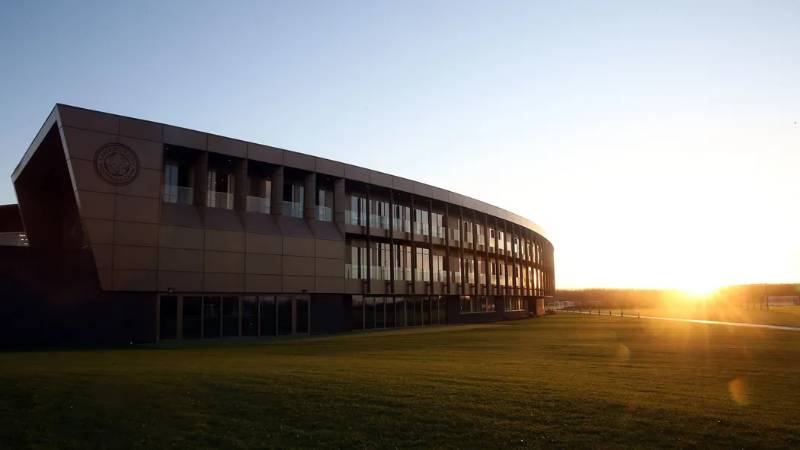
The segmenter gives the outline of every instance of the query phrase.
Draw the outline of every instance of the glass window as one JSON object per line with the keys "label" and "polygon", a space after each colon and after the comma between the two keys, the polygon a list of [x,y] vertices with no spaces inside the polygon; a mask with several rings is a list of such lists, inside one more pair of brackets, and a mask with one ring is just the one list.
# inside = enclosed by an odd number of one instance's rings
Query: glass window
{"label": "glass window", "polygon": [[506,297],[504,301],[505,301],[505,311],[522,311],[527,310],[527,299],[519,297]]}
{"label": "glass window", "polygon": [[166,161],[164,165],[164,188],[162,196],[163,201],[167,203],[187,204],[189,205],[193,204],[193,197],[194,191],[193,186],[192,173],[189,167],[173,161]]}
{"label": "glass window", "polygon": [[204,338],[220,338],[222,325],[221,302],[221,297],[204,297],[203,302],[203,332]]}
{"label": "glass window", "polygon": [[183,338],[188,339],[202,338],[202,297],[196,296],[183,296]]}
{"label": "glass window", "polygon": [[334,192],[332,191],[321,188],[317,190],[316,200],[317,212],[317,220],[331,222],[333,219]]}
{"label": "glass window", "polygon": [[418,235],[427,236],[429,235],[429,219],[427,210],[419,209],[415,209],[414,226],[414,233]]}
{"label": "glass window", "polygon": [[430,250],[428,248],[416,247],[416,281],[423,281],[427,282],[431,280],[430,275],[430,262],[429,258],[430,254]]}
{"label": "glass window", "polygon": [[393,297],[385,297],[385,324],[386,328],[391,328],[396,326],[395,319],[395,305]]}
{"label": "glass window", "polygon": [[206,206],[211,208],[234,209],[234,195],[235,179],[233,174],[230,169],[210,167],[208,170]]}
{"label": "glass window", "polygon": [[159,339],[173,339],[177,337],[177,296],[160,296],[159,331]]}
{"label": "glass window", "polygon": [[366,226],[367,222],[367,203],[366,198],[353,193],[349,199],[349,207],[346,211],[345,219],[347,224],[362,226]]}
{"label": "glass window", "polygon": [[277,296],[277,326],[279,335],[285,335],[292,334],[292,320],[293,316],[292,311],[292,297],[283,295],[281,296]]}
{"label": "glass window", "polygon": [[411,247],[407,245],[395,244],[395,261],[394,268],[395,272],[394,277],[395,281],[411,281],[412,262],[411,251]]}
{"label": "glass window", "polygon": [[296,316],[295,321],[295,332],[301,334],[305,334],[309,333],[310,307],[310,300],[309,296],[294,296]]}
{"label": "glass window", "polygon": [[375,297],[375,328],[383,328],[386,326],[385,313],[386,315],[385,301],[385,297]]}
{"label": "glass window", "polygon": [[395,297],[395,325],[398,327],[403,327],[407,326],[406,315],[406,297]]}
{"label": "glass window", "polygon": [[276,336],[276,309],[275,298],[272,296],[259,296],[260,333],[261,336]]}
{"label": "glass window", "polygon": [[374,242],[370,242],[370,259],[371,263],[370,278],[376,280],[390,280],[391,261],[390,252],[390,243]]}
{"label": "glass window", "polygon": [[388,202],[376,199],[370,199],[370,207],[369,222],[371,228],[388,230],[390,217],[389,203]]}
{"label": "glass window", "polygon": [[345,268],[345,277],[349,279],[367,279],[367,250],[365,241],[355,239],[350,241],[349,241],[346,255]]}
{"label": "glass window", "polygon": [[228,337],[239,336],[239,304],[238,297],[233,297],[227,296],[222,298],[223,316],[223,336]]}
{"label": "glass window", "polygon": [[241,298],[241,310],[242,322],[241,327],[243,336],[258,336],[258,301],[256,296],[246,296]]}
{"label": "glass window", "polygon": [[433,261],[432,274],[432,278],[434,282],[447,282],[447,274],[444,268],[445,260],[445,255],[433,253],[432,257]]}
{"label": "glass window", "polygon": [[353,330],[360,330],[364,329],[364,304],[363,297],[359,295],[353,295],[352,298],[352,326],[351,324]]}
{"label": "glass window", "polygon": [[375,328],[375,297],[365,297],[365,303],[364,326],[365,329],[371,329]]}

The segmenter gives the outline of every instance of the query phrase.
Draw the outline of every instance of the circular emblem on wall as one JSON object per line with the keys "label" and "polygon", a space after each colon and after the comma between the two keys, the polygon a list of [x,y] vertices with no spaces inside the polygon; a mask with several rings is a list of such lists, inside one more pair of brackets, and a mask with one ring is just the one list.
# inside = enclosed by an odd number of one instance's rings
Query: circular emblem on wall
{"label": "circular emblem on wall", "polygon": [[99,175],[106,181],[114,185],[123,185],[128,184],[135,180],[139,172],[139,161],[137,155],[128,147],[119,143],[108,143],[99,148],[96,152],[94,158],[95,168]]}

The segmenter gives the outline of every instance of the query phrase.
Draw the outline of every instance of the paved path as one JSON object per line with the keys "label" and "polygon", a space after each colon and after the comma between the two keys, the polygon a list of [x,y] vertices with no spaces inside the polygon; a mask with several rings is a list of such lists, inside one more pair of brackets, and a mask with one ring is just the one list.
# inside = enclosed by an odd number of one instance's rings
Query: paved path
{"label": "paved path", "polygon": [[[800,332],[800,327],[751,323],[718,321],[708,320],[665,317],[649,316],[641,316],[626,314],[622,317],[673,321],[691,323],[732,326],[752,328],[767,329],[790,331],[796,331]],[[575,311],[563,311],[578,314],[583,314],[592,315],[587,313]],[[618,313],[609,317],[621,317]]]}

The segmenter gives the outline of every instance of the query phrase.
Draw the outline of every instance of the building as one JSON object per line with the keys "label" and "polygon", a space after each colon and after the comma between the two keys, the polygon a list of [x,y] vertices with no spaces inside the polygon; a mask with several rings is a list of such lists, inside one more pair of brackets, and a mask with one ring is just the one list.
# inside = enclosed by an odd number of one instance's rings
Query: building
{"label": "building", "polygon": [[544,313],[543,299],[554,294],[553,247],[539,227],[531,221],[481,201],[418,182],[314,156],[173,126],[57,104],[11,176],[20,205],[0,208],[4,246],[0,247],[0,269],[3,274],[5,340],[30,342],[69,341],[149,341],[180,338],[328,333],[361,329],[518,319]]}

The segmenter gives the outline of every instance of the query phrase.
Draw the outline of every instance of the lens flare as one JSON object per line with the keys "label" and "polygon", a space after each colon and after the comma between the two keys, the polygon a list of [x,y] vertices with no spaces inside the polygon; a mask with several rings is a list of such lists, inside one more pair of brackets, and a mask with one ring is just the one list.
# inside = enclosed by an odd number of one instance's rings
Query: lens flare
{"label": "lens flare", "polygon": [[737,404],[741,406],[749,405],[749,395],[747,385],[745,381],[742,377],[736,377],[728,383],[728,389],[732,400]]}

